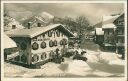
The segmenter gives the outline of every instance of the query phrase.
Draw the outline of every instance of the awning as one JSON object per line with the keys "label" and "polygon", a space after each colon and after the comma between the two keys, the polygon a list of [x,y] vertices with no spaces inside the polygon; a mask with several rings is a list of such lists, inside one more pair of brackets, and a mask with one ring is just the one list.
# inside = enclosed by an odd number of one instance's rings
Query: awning
{"label": "awning", "polygon": [[10,38],[5,34],[4,35],[4,49],[9,48],[17,47],[16,43]]}

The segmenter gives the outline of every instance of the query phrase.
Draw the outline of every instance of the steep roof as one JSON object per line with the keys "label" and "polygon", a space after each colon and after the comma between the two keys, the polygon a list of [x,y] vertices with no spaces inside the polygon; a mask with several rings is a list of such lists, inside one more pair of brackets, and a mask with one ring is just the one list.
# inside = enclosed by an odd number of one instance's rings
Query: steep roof
{"label": "steep roof", "polygon": [[75,37],[72,32],[65,28],[63,25],[59,24],[52,24],[54,25],[50,25],[45,27],[36,27],[28,29],[24,29],[16,30],[7,31],[6,34],[10,37],[28,37],[32,38],[36,36],[46,32],[53,29],[58,28],[60,28],[62,31],[63,32],[67,35],[73,37]]}
{"label": "steep roof", "polygon": [[121,15],[111,16],[104,15],[103,18],[103,23],[101,24],[107,24],[112,23]]}
{"label": "steep roof", "polygon": [[6,48],[10,48],[17,47],[16,43],[10,38],[5,34],[4,35],[4,50]]}
{"label": "steep roof", "polygon": [[96,32],[95,30],[96,34],[97,35],[104,35],[104,30],[103,32],[102,28],[96,28]]}

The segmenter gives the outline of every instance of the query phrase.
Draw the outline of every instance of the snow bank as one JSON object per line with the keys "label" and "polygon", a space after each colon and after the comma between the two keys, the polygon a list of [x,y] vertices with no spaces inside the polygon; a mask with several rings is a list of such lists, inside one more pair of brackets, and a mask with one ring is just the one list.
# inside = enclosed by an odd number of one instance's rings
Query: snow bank
{"label": "snow bank", "polygon": [[109,64],[112,65],[119,65],[124,66],[125,65],[125,61],[123,60],[118,59],[120,60],[115,60],[109,61]]}
{"label": "snow bank", "polygon": [[66,73],[69,73],[77,75],[85,76],[86,75],[86,71],[90,71],[91,69],[86,62],[85,62],[81,60],[75,60],[71,62],[70,61],[68,69]]}
{"label": "snow bank", "polygon": [[108,61],[114,60],[118,60],[119,59],[116,53],[106,52],[101,52],[100,58]]}

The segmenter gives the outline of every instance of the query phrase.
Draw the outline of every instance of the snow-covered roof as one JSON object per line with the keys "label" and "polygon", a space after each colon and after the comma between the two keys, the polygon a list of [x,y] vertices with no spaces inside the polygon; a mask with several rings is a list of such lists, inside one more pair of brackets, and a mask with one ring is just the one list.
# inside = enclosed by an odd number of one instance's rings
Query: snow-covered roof
{"label": "snow-covered roof", "polygon": [[103,19],[102,23],[103,22],[102,24],[107,24],[112,23],[121,15],[110,16],[112,15],[107,16],[109,15],[105,15],[104,14]]}
{"label": "snow-covered roof", "polygon": [[104,29],[112,29],[117,27],[112,23],[108,24],[105,24],[101,27]]}
{"label": "snow-covered roof", "polygon": [[102,28],[96,28],[96,35],[104,35],[104,30],[103,32]]}
{"label": "snow-covered roof", "polygon": [[63,32],[65,31],[65,34],[71,36],[71,37],[75,37],[72,32],[65,28],[63,25],[59,24],[52,24],[54,25],[50,25],[45,27],[36,27],[28,29],[24,29],[16,30],[7,31],[6,34],[11,37],[28,37],[32,38],[36,36],[46,32],[50,30],[55,28],[60,27]]}
{"label": "snow-covered roof", "polygon": [[6,48],[10,48],[17,47],[16,43],[10,38],[5,34],[4,35],[4,50]]}

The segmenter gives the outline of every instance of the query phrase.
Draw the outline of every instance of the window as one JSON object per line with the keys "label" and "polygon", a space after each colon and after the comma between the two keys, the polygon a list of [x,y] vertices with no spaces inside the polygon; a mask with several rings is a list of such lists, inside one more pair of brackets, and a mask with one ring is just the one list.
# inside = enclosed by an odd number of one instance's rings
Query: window
{"label": "window", "polygon": [[48,33],[49,38],[50,37],[52,37],[52,32],[50,30]]}
{"label": "window", "polygon": [[54,40],[54,46],[57,46],[57,42],[58,41]]}
{"label": "window", "polygon": [[63,44],[66,45],[67,45],[67,39],[63,39]]}
{"label": "window", "polygon": [[39,57],[36,53],[32,58],[32,62],[37,62],[39,59]]}
{"label": "window", "polygon": [[61,40],[60,43],[60,45],[63,45],[63,40]]}
{"label": "window", "polygon": [[124,30],[123,29],[119,29],[118,32],[118,34],[123,34]]}
{"label": "window", "polygon": [[57,31],[56,32],[57,37],[60,37],[60,33],[61,32]]}
{"label": "window", "polygon": [[53,41],[51,39],[49,42],[49,47],[53,47],[54,45]]}
{"label": "window", "polygon": [[12,25],[12,29],[16,29],[16,25]]}
{"label": "window", "polygon": [[60,45],[67,45],[68,41],[67,43],[67,39],[63,39],[60,41]]}
{"label": "window", "polygon": [[41,43],[41,48],[44,48],[42,49],[46,48],[46,43],[44,42]]}
{"label": "window", "polygon": [[23,54],[21,57],[21,61],[25,63],[27,62],[27,57]]}
{"label": "window", "polygon": [[41,23],[37,23],[37,26],[40,27],[41,27]]}
{"label": "window", "polygon": [[52,50],[49,54],[49,57],[53,57],[54,53]]}
{"label": "window", "polygon": [[47,56],[46,52],[43,52],[41,56],[42,61],[43,60],[47,58]]}
{"label": "window", "polygon": [[34,42],[32,45],[32,49],[35,50],[37,50],[39,47],[38,43]]}
{"label": "window", "polygon": [[41,35],[44,37],[42,38],[45,38],[45,34]]}

